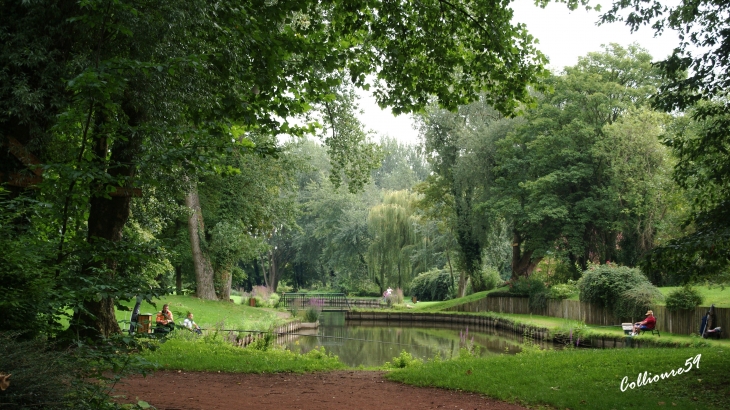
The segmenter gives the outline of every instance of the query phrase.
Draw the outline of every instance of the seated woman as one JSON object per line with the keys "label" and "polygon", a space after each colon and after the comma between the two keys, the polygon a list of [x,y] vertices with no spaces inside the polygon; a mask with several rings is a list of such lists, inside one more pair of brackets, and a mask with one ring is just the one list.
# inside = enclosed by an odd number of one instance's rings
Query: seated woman
{"label": "seated woman", "polygon": [[162,311],[158,312],[156,318],[156,323],[157,325],[156,332],[161,333],[166,333],[174,329],[174,321],[173,314],[170,312],[168,304],[164,304]]}
{"label": "seated woman", "polygon": [[183,326],[184,326],[190,330],[193,331],[198,334],[202,334],[202,332],[200,328],[193,320],[193,313],[188,311],[186,319],[183,322]]}
{"label": "seated woman", "polygon": [[640,331],[650,331],[654,329],[656,324],[656,320],[653,314],[653,310],[648,310],[646,314],[647,318],[640,322],[634,324],[633,334],[638,335]]}

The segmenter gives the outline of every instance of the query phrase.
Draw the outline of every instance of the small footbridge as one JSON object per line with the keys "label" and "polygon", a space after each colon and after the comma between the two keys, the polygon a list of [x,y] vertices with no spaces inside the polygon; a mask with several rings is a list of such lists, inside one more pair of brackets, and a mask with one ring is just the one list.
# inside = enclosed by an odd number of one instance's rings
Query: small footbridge
{"label": "small footbridge", "polygon": [[320,306],[323,311],[349,311],[352,307],[350,302],[344,293],[283,293],[279,302],[279,304],[284,306],[287,310],[296,309],[301,310],[313,305]]}

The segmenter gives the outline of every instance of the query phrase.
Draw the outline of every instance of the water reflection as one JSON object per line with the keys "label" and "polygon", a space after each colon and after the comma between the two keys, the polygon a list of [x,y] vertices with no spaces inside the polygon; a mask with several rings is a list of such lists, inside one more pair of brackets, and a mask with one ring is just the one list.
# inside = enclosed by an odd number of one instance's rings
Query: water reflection
{"label": "water reflection", "polygon": [[[350,366],[380,366],[405,350],[415,357],[429,359],[439,355],[443,358],[451,358],[459,354],[460,346],[460,332],[466,332],[466,326],[440,323],[367,321],[351,321],[346,324],[344,314],[340,312],[326,312],[320,320],[320,327],[315,330],[296,332],[312,336],[288,336],[282,342],[292,351],[305,353],[318,346],[324,346],[326,350],[338,356],[342,362]],[[480,346],[482,356],[501,353],[514,354],[521,351],[520,345],[523,341],[522,336],[499,331],[491,328],[470,326],[468,330],[468,341]]]}

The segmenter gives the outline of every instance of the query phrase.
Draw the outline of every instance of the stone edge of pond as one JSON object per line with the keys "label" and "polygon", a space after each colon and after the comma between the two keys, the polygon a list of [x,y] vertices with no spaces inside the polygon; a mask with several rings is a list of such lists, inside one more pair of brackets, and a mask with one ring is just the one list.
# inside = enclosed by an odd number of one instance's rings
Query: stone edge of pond
{"label": "stone edge of pond", "polygon": [[346,320],[359,321],[363,320],[384,321],[392,322],[399,321],[414,322],[412,321],[473,325],[499,329],[521,335],[525,335],[537,340],[552,342],[558,344],[589,348],[662,347],[682,347],[690,345],[680,342],[663,342],[659,340],[647,339],[638,339],[629,336],[597,335],[590,334],[583,337],[578,330],[572,335],[563,331],[521,323],[511,319],[489,315],[479,314],[448,313],[430,312],[393,312],[371,311],[346,311]]}

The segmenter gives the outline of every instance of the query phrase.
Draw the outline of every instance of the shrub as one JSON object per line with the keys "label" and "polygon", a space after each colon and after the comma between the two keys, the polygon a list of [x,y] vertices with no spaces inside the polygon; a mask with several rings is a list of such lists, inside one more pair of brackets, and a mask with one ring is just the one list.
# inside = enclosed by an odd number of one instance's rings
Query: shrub
{"label": "shrub", "polygon": [[645,282],[631,289],[622,292],[618,307],[618,317],[644,318],[645,312],[651,308],[655,301],[663,299],[662,293],[654,286],[650,282]]}
{"label": "shrub", "polygon": [[246,347],[250,349],[262,351],[266,351],[272,346],[275,339],[274,334],[266,332],[268,333],[263,333],[246,346]]}
{"label": "shrub", "polygon": [[10,387],[0,395],[3,403],[17,409],[32,408],[65,408],[68,404],[67,389],[70,382],[72,370],[70,357],[64,353],[53,351],[47,343],[40,339],[35,339],[22,341],[18,339],[19,333],[0,333],[0,369],[5,373],[12,374],[10,380]]}
{"label": "shrub", "polygon": [[[501,278],[497,269],[490,266],[488,266],[480,272],[481,277],[481,281],[484,287],[483,291],[488,291],[493,289],[503,282]],[[472,282],[471,280],[468,280],[466,286],[465,295],[470,295],[474,293]]]}
{"label": "shrub", "polygon": [[390,368],[405,368],[410,366],[419,365],[422,363],[420,359],[414,358],[411,354],[404,350],[402,350],[399,356],[394,357],[391,362],[386,362],[383,367]]}
{"label": "shrub", "polygon": [[537,278],[531,277],[519,277],[518,279],[509,281],[508,283],[509,289],[509,293],[513,295],[524,296],[528,296],[535,293],[544,292],[546,288],[543,282]]}
{"label": "shrub", "polygon": [[[628,318],[635,314],[636,304],[641,298],[654,293],[652,288],[656,289],[639,269],[611,264],[593,266],[584,272],[578,283],[579,294],[581,301],[592,303],[611,310],[617,318]],[[622,301],[633,294],[625,292],[636,288],[632,301]]]}
{"label": "shrub", "polygon": [[531,309],[539,310],[546,307],[548,296],[547,290],[545,284],[540,279],[533,277],[520,277],[516,280],[508,282],[509,292],[511,295],[524,296],[529,296],[529,305]]}
{"label": "shrub", "polygon": [[495,288],[503,282],[501,278],[497,269],[491,266],[487,266],[482,272],[483,279],[486,291],[491,290]]}
{"label": "shrub", "polygon": [[693,309],[702,304],[703,298],[698,290],[688,285],[686,285],[669,293],[669,294],[666,298],[666,305],[667,309],[672,311]]}
{"label": "shrub", "polygon": [[307,308],[305,312],[304,318],[305,322],[317,322],[324,306],[326,300],[319,298],[311,298],[309,302],[309,306]]}
{"label": "shrub", "polygon": [[451,291],[454,287],[454,284],[449,273],[444,270],[435,269],[422,273],[412,280],[410,286],[411,294],[416,297],[421,301],[442,301],[450,298]]}
{"label": "shrub", "polygon": [[250,294],[256,301],[256,307],[277,307],[280,297],[278,294],[274,293],[268,288],[264,286],[254,286]]}
{"label": "shrub", "polygon": [[578,293],[578,288],[573,280],[569,280],[568,283],[562,284],[557,284],[550,287],[549,292],[549,298],[552,299],[561,300],[566,299]]}

